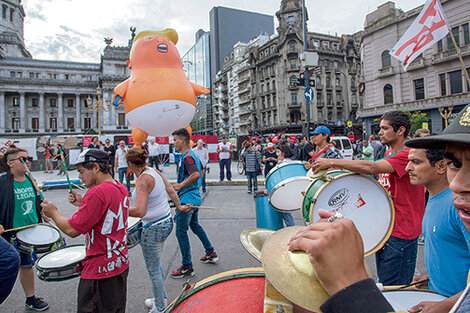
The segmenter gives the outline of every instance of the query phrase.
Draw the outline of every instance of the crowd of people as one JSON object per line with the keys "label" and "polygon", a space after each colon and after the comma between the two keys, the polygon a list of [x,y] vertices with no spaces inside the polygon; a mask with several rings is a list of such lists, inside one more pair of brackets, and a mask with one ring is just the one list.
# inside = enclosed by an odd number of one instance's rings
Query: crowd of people
{"label": "crowd of people", "polygon": [[[219,258],[206,232],[199,222],[198,213],[206,187],[204,179],[210,156],[201,139],[191,146],[190,135],[184,128],[173,132],[174,146],[179,152],[176,183],[171,184],[158,169],[159,163],[154,159],[160,151],[152,139],[146,148],[128,147],[123,140],[115,148],[108,139],[103,146],[95,136],[90,146],[81,152],[76,163],[81,181],[89,189],[84,196],[74,191],[69,194],[68,201],[79,208],[70,218],[63,216],[54,204],[42,197],[28,173],[28,166],[31,160],[27,151],[12,147],[0,158],[0,235],[0,304],[7,298],[18,276],[25,294],[25,307],[39,311],[46,310],[50,305],[35,293],[33,266],[37,255],[18,250],[15,245],[15,232],[4,232],[10,229],[52,220],[65,235],[72,237],[85,235],[86,255],[77,292],[77,312],[125,312],[130,257],[126,243],[128,215],[142,220],[141,246],[154,297],[144,301],[150,312],[163,312],[168,304],[164,275],[160,259],[164,243],[174,228],[181,255],[181,264],[169,274],[174,278],[193,276],[194,270],[188,233],[190,228],[205,248],[201,263],[216,263]],[[375,135],[355,143],[356,158],[345,160],[332,141],[330,130],[324,126],[317,127],[309,138],[301,136],[295,145],[289,136],[281,135],[276,145],[269,138],[264,146],[258,138],[244,143],[240,155],[245,163],[249,194],[258,191],[257,175],[267,175],[275,167],[295,160],[302,161],[306,169],[316,173],[324,170],[341,169],[372,176],[388,191],[396,210],[391,235],[375,256],[378,280],[383,285],[423,285],[448,298],[440,302],[422,302],[411,308],[409,312],[449,312],[453,306],[460,306],[455,312],[469,312],[464,307],[470,299],[466,291],[470,270],[470,104],[456,118],[441,136],[419,129],[410,140],[411,120],[403,111],[389,111],[380,120],[379,141]],[[306,251],[320,281],[330,297],[322,306],[322,312],[390,312],[394,311],[372,279],[368,278],[364,263],[364,250],[362,240],[353,222],[342,218],[332,218],[333,212],[318,210],[321,220],[302,229],[290,240],[288,249]],[[230,162],[234,148],[224,137],[217,148],[221,180],[231,180]],[[418,238],[422,233],[424,240],[425,273],[415,278]],[[281,213],[286,227],[296,223],[290,213]],[[172,218],[168,197],[174,203],[176,210]],[[135,188],[131,194],[130,179],[135,174]],[[51,147],[44,152],[54,157],[55,149]],[[114,172],[118,174],[119,181],[114,179]],[[25,202],[30,209],[24,212]]]}

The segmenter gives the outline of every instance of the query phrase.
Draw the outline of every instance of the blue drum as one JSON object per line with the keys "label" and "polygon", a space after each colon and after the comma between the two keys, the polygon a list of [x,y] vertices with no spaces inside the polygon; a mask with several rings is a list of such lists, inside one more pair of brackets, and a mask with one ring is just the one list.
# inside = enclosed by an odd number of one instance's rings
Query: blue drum
{"label": "blue drum", "polygon": [[261,228],[273,230],[278,230],[283,228],[283,220],[281,214],[272,208],[268,201],[268,196],[263,192],[256,192],[254,196],[256,211],[256,222],[257,228]]}
{"label": "blue drum", "polygon": [[275,166],[275,167],[270,170],[266,177],[265,184],[269,194],[273,190],[276,185],[285,180],[294,177],[301,176],[305,177],[307,175],[307,171],[304,166],[304,163],[300,161],[293,161],[289,162],[284,162]]}

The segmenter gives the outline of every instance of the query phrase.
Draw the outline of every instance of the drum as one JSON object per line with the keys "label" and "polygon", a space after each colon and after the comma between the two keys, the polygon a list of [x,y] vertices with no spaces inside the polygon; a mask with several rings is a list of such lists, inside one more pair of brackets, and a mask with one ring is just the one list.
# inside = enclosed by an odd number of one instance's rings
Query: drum
{"label": "drum", "polygon": [[228,312],[233,313],[233,312],[256,313],[263,312],[265,285],[265,275],[262,268],[245,268],[230,271],[218,274],[205,279],[199,282],[190,290],[179,299],[173,309],[165,312],[219,313]]}
{"label": "drum", "polygon": [[269,202],[275,210],[282,212],[290,212],[294,211],[299,210],[301,206],[301,202],[304,190],[307,188],[312,181],[311,179],[305,176],[298,176],[284,180],[276,185],[272,190],[269,195]]}
{"label": "drum", "polygon": [[141,239],[141,237],[142,229],[138,229],[143,226],[142,220],[140,218],[132,217],[128,217],[128,227],[127,242],[127,246],[128,248],[132,248],[140,243]]}
{"label": "drum", "polygon": [[399,312],[399,311],[408,312],[408,309],[418,304],[423,301],[431,301],[440,302],[448,298],[431,291],[427,290],[395,290],[393,291],[384,291],[383,294],[387,300],[393,307],[394,311]]}
{"label": "drum", "polygon": [[16,244],[18,249],[27,253],[30,253],[34,249],[37,254],[45,253],[57,248],[61,245],[62,238],[60,232],[55,228],[47,224],[38,224],[38,225],[18,231],[16,234]]}
{"label": "drum", "polygon": [[289,178],[300,176],[306,177],[307,171],[304,167],[303,162],[299,161],[293,161],[291,162],[284,162],[277,165],[270,170],[266,177],[265,184],[267,189],[269,193],[273,190],[276,185],[285,180]]}
{"label": "drum", "polygon": [[37,274],[38,278],[44,281],[61,281],[80,276],[81,270],[81,262],[85,259],[86,253],[85,245],[72,245],[48,253],[40,257],[37,262],[36,265]]}
{"label": "drum", "polygon": [[394,207],[388,193],[381,184],[368,176],[353,173],[346,171],[332,171],[313,181],[305,190],[305,194],[302,200],[302,215],[306,223],[313,223],[319,220],[318,210],[323,209],[341,213],[344,217],[352,220],[362,237],[364,244],[365,256],[371,255],[381,248],[388,239],[392,231],[394,223]]}
{"label": "drum", "polygon": [[281,214],[272,208],[268,201],[268,196],[263,192],[255,192],[254,196],[256,211],[256,222],[257,228],[261,228],[273,230],[278,230],[283,228],[283,222]]}

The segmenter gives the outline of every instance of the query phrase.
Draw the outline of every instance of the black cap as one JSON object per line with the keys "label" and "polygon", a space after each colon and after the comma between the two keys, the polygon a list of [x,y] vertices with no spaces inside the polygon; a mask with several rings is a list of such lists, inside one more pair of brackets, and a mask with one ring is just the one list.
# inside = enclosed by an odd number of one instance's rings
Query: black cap
{"label": "black cap", "polygon": [[470,105],[467,105],[457,116],[447,128],[443,131],[442,135],[422,137],[409,140],[405,142],[405,145],[412,148],[439,149],[445,149],[448,143],[455,143],[470,144]]}
{"label": "black cap", "polygon": [[109,155],[105,151],[98,149],[92,148],[88,148],[80,153],[74,165],[78,164],[92,162],[108,164],[109,162]]}

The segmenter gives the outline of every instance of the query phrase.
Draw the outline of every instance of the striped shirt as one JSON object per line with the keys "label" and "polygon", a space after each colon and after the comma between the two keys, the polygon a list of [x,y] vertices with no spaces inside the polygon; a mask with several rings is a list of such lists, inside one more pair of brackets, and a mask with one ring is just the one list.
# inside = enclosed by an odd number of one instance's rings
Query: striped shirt
{"label": "striped shirt", "polygon": [[253,149],[252,151],[245,150],[245,152],[241,156],[245,158],[246,166],[246,172],[256,172],[257,163],[260,164],[261,160],[261,155],[258,151]]}

